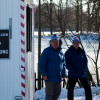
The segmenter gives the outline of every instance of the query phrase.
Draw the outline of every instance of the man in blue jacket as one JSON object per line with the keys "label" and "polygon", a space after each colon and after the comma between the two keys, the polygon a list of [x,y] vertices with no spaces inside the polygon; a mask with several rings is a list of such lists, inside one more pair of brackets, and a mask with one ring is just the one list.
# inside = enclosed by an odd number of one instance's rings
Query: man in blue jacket
{"label": "man in blue jacket", "polygon": [[78,37],[74,37],[72,43],[73,41],[73,45],[65,52],[65,57],[66,67],[68,71],[68,100],[73,100],[73,92],[75,85],[78,80],[80,80],[80,81],[83,86],[85,90],[85,92],[86,100],[92,100],[92,98],[91,89],[86,77],[87,65],[87,58],[85,54],[84,50],[79,47],[79,41]]}
{"label": "man in blue jacket", "polygon": [[58,37],[55,33],[51,38],[50,42],[50,46],[44,49],[44,50],[41,55],[39,63],[39,68],[44,80],[45,80],[45,84],[46,88],[45,89],[46,95],[45,100],[58,100],[59,94],[60,96],[61,88],[61,84],[62,78],[64,78],[66,74],[65,71],[64,61],[64,57],[60,47],[59,46]]}

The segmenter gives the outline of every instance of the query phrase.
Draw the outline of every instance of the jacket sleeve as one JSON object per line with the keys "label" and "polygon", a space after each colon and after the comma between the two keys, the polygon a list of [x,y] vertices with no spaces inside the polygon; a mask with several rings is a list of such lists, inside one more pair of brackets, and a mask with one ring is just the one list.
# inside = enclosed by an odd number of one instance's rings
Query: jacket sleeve
{"label": "jacket sleeve", "polygon": [[87,58],[85,52],[86,51],[82,51],[84,52],[84,69],[86,72],[87,68],[87,61],[88,63]]}
{"label": "jacket sleeve", "polygon": [[65,58],[64,56],[63,66],[62,73],[62,77],[68,76],[66,74],[66,69],[65,62]]}
{"label": "jacket sleeve", "polygon": [[44,48],[44,50],[41,55],[40,57],[39,64],[39,68],[42,75],[43,76],[47,76],[47,72],[46,68],[47,64],[46,66],[47,62],[47,52]]}
{"label": "jacket sleeve", "polygon": [[66,69],[71,72],[74,72],[76,70],[74,69],[70,66],[70,57],[69,53],[71,52],[67,51],[65,53],[65,61]]}

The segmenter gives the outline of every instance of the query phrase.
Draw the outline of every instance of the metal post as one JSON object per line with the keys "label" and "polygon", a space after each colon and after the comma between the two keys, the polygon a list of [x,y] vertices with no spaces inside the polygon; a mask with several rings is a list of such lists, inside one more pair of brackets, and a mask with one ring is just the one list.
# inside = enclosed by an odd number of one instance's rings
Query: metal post
{"label": "metal post", "polygon": [[80,29],[81,33],[79,34],[82,34],[82,27],[83,29],[82,20],[83,22],[82,17],[82,11],[83,13],[82,9],[83,11],[82,4],[82,0],[81,1],[81,7],[80,5],[81,12],[80,23]]}
{"label": "metal post", "polygon": [[[38,63],[40,58],[41,52],[41,0],[39,0],[39,22],[38,35]],[[39,64],[38,67],[38,88],[40,91],[41,87],[41,75],[39,69]]]}
{"label": "metal post", "polygon": [[52,0],[50,0],[50,30],[52,36]]}
{"label": "metal post", "polygon": [[9,27],[10,39],[12,39],[12,18],[9,18]]}

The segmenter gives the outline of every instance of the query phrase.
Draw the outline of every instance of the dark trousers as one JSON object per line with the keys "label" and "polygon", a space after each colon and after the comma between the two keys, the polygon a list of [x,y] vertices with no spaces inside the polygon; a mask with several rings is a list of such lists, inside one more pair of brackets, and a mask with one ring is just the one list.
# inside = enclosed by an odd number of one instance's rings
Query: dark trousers
{"label": "dark trousers", "polygon": [[46,85],[45,91],[46,93],[45,100],[58,100],[59,94],[60,96],[61,88],[61,82],[45,82],[45,87]]}
{"label": "dark trousers", "polygon": [[86,77],[84,78],[69,78],[68,81],[68,100],[73,100],[73,92],[75,85],[78,80],[79,79],[85,91],[85,96],[86,100],[92,100],[92,97],[91,88]]}

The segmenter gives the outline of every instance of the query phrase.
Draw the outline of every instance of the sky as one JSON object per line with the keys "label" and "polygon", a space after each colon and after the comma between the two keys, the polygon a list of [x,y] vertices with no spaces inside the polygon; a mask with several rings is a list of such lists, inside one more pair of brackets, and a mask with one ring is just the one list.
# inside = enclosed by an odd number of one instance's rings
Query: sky
{"label": "sky", "polygon": [[[34,2],[34,3],[38,4],[39,0],[33,0]],[[57,0],[52,0],[53,2],[57,3],[59,1]],[[42,1],[44,0],[40,0]],[[49,1],[51,0],[49,0],[47,0]]]}
{"label": "sky", "polygon": [[[40,0],[33,0],[36,5],[38,5],[39,1]],[[54,3],[58,3],[59,0],[52,0]],[[87,8],[87,7],[85,5],[83,8],[85,12]],[[85,3],[87,1],[85,0],[81,0]],[[62,2],[65,2],[67,0],[62,0]],[[49,2],[51,0],[47,0]],[[40,1],[42,2],[43,0]],[[44,0],[44,1],[45,1],[45,0]]]}

